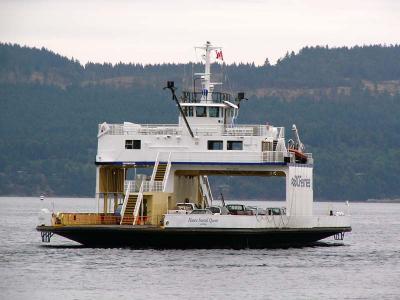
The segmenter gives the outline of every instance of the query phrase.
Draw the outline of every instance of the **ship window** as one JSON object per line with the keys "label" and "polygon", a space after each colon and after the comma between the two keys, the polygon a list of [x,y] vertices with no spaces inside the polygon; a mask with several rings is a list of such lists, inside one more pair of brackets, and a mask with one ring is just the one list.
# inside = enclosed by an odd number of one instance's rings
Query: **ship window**
{"label": "ship window", "polygon": [[209,117],[214,117],[219,118],[220,116],[219,112],[219,110],[220,112],[219,107],[209,107]]}
{"label": "ship window", "polygon": [[196,106],[196,117],[205,117],[207,116],[206,111],[206,107],[202,106],[198,106],[197,108]]}
{"label": "ship window", "polygon": [[227,150],[243,150],[243,142],[241,141],[228,141],[227,144]]}
{"label": "ship window", "polygon": [[223,150],[223,141],[214,141],[210,140],[209,142],[208,140],[208,150]]}
{"label": "ship window", "polygon": [[193,107],[189,106],[190,107],[183,107],[183,110],[186,117],[193,117]]}
{"label": "ship window", "polygon": [[141,140],[125,140],[125,149],[141,149]]}

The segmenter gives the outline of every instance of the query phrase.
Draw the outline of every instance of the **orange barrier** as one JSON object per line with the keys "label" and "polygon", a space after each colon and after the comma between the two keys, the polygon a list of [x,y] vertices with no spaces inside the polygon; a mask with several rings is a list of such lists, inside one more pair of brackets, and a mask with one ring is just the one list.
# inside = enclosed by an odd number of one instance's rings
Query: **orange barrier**
{"label": "orange barrier", "polygon": [[[52,215],[52,226],[60,226],[67,225],[71,226],[78,225],[120,225],[121,217],[113,214],[95,213],[58,213]],[[136,221],[135,225],[162,225],[163,216],[150,216],[139,216]],[[156,224],[152,224],[153,221]]]}
{"label": "orange barrier", "polygon": [[52,221],[53,225],[115,225],[120,224],[121,217],[113,214],[83,213],[59,213],[53,216]]}

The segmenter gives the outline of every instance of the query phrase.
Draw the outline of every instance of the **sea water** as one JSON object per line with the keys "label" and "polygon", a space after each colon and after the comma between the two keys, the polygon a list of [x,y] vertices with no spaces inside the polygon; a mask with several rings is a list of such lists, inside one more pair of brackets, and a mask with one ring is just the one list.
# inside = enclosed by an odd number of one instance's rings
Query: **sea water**
{"label": "sea water", "polygon": [[[312,247],[281,249],[241,250],[147,250],[86,248],[64,238],[54,236],[49,244],[42,244],[39,232],[35,231],[39,212],[42,207],[57,211],[84,212],[95,210],[96,204],[93,199],[71,198],[48,198],[43,201],[38,198],[2,197],[0,203],[0,299],[216,299],[400,299],[400,203],[350,203],[353,232],[345,235],[344,241],[339,242],[329,238]],[[330,209],[348,211],[344,203],[315,203],[315,211],[325,215]],[[252,202],[247,204],[264,207],[280,206],[284,203]]]}

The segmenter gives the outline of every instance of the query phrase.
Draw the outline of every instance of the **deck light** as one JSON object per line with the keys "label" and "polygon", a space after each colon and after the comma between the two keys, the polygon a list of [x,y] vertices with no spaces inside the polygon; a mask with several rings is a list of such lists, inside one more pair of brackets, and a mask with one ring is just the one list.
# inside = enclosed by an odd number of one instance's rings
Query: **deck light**
{"label": "deck light", "polygon": [[248,98],[245,98],[245,93],[243,92],[239,92],[237,95],[236,102],[238,107],[240,107],[240,103],[242,100],[246,100],[247,102]]}

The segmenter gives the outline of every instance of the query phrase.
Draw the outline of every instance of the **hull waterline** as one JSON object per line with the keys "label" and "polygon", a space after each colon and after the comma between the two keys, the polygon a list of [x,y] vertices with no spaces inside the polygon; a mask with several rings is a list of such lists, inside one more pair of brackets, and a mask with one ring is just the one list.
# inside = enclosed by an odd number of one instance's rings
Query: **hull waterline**
{"label": "hull waterline", "polygon": [[198,228],[194,229],[149,227],[141,228],[129,226],[104,226],[64,226],[60,227],[52,226],[38,226],[37,231],[56,234],[77,242],[88,247],[125,247],[136,248],[175,249],[184,249],[195,248],[200,249],[223,248],[241,249],[244,248],[276,248],[295,247],[311,245],[319,240],[345,232],[351,231],[351,227],[331,228],[320,228],[290,229],[286,228],[276,229],[210,229]]}

